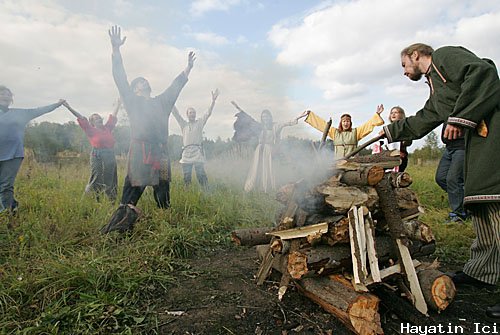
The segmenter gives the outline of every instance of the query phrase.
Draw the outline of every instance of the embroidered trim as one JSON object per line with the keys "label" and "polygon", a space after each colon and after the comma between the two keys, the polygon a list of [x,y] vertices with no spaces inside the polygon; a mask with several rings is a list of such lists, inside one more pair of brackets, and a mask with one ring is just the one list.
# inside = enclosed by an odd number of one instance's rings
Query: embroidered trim
{"label": "embroidered trim", "polygon": [[447,123],[464,125],[465,126],[472,128],[476,128],[477,127],[477,123],[474,122],[466,119],[455,117],[449,117]]}
{"label": "embroidered trim", "polygon": [[464,204],[468,203],[483,202],[500,202],[500,195],[477,195],[473,196],[468,196],[464,197]]}

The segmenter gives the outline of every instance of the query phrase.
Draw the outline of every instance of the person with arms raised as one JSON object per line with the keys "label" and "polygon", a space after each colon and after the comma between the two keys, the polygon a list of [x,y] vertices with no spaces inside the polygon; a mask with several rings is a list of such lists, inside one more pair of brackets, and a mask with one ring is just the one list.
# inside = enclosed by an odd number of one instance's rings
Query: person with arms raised
{"label": "person with arms raised", "polygon": [[62,105],[66,101],[61,99],[57,102],[47,106],[36,108],[27,109],[17,108],[9,108],[13,101],[13,95],[10,89],[0,84],[0,212],[7,211],[13,213],[17,210],[18,204],[14,196],[14,183],[24,157],[24,140],[26,125],[32,120],[47,113],[51,112]]}
{"label": "person with arms raised", "polygon": [[121,99],[130,122],[131,137],[128,155],[127,172],[124,183],[120,206],[106,226],[100,230],[104,233],[115,230],[122,232],[133,229],[133,222],[125,227],[118,224],[122,221],[123,212],[132,210],[138,212],[136,205],[147,186],[153,186],[154,198],[158,207],[164,209],[170,207],[170,163],[167,152],[168,126],[169,116],[181,91],[187,82],[195,60],[195,53],[189,52],[187,66],[160,95],[152,97],[149,82],[143,77],[136,78],[129,83],[124,67],[120,49],[125,42],[126,37],[121,38],[121,28],[114,26],[108,31],[112,48],[112,71],[114,80],[120,94]]}

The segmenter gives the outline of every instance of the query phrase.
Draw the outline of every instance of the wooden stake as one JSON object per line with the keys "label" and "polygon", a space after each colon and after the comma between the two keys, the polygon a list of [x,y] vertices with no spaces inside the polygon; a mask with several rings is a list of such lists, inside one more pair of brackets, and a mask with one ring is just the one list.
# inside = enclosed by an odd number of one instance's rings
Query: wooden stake
{"label": "wooden stake", "polygon": [[415,299],[415,308],[420,312],[426,316],[428,312],[428,308],[419,283],[418,277],[414,268],[410,253],[407,247],[402,243],[400,239],[395,239],[401,256],[401,261],[404,267],[407,279],[410,285],[410,289]]}
{"label": "wooden stake", "polygon": [[375,247],[375,230],[373,222],[370,211],[365,219],[365,227],[367,250],[368,255],[370,270],[370,275],[374,282],[381,282],[381,278],[378,264],[378,260],[377,253]]}

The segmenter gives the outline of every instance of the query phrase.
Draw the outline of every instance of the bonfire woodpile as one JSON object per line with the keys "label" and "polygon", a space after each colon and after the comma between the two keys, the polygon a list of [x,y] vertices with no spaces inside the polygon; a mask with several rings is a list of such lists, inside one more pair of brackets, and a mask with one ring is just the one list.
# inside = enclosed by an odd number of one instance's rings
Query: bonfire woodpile
{"label": "bonfire woodpile", "polygon": [[380,302],[405,320],[417,324],[424,324],[429,310],[440,312],[446,309],[455,296],[455,288],[450,278],[439,271],[437,262],[430,263],[420,262],[417,258],[431,255],[435,250],[435,240],[430,227],[419,220],[419,216],[423,211],[415,193],[407,187],[413,182],[408,173],[385,172],[400,164],[399,151],[391,151],[375,155],[357,157],[339,161],[324,182],[311,186],[302,181],[284,186],[277,194],[277,198],[284,206],[278,215],[275,228],[236,229],[232,234],[233,241],[240,245],[255,245],[261,261],[256,277],[257,285],[262,285],[273,270],[279,272],[281,276],[278,293],[280,301],[291,285],[337,318],[356,334],[383,334],[379,311]]}

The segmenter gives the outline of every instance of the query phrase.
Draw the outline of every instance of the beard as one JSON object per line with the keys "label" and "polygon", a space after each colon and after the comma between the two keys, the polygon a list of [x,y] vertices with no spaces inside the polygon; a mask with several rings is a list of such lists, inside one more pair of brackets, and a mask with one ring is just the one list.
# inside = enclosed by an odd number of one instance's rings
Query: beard
{"label": "beard", "polygon": [[408,75],[408,78],[413,81],[418,81],[422,78],[423,74],[420,70],[417,65],[414,65],[413,68],[413,73]]}

